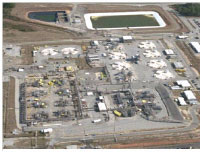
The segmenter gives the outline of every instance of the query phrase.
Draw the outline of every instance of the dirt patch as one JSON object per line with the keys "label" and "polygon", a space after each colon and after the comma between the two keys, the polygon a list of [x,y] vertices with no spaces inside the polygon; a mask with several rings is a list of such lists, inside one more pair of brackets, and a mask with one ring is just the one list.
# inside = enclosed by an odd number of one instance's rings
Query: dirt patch
{"label": "dirt patch", "polygon": [[200,102],[200,91],[193,91],[195,95],[198,102]]}
{"label": "dirt patch", "polygon": [[31,65],[33,63],[33,59],[32,52],[34,50],[33,46],[32,46],[26,45],[28,46],[22,46],[21,50],[22,64],[25,65]]}
{"label": "dirt patch", "polygon": [[11,146],[7,146],[3,148],[6,149],[34,149],[32,148],[39,149],[47,149],[48,147],[48,142],[50,141],[42,137],[39,138],[38,136],[37,138],[23,139],[19,139],[19,141],[18,141]]}
{"label": "dirt patch", "polygon": [[69,60],[74,60],[77,66],[80,70],[83,69],[87,69],[91,68],[87,63],[85,58],[73,58]]}
{"label": "dirt patch", "polygon": [[10,133],[15,129],[17,128],[16,124],[15,107],[15,78],[11,77],[10,78],[10,82],[7,82],[3,83],[3,100],[4,116],[4,134],[9,133]]}
{"label": "dirt patch", "polygon": [[190,62],[191,65],[192,63],[192,67],[196,69],[200,75],[200,58],[195,56],[192,50],[185,42],[181,41],[176,41],[177,46],[180,48],[187,57]]}
{"label": "dirt patch", "polygon": [[192,143],[196,142],[200,142],[200,139],[188,139],[186,140],[169,140],[171,141],[167,140],[157,141],[144,142],[140,143],[142,142],[138,143],[140,142],[129,144],[118,144],[112,145],[111,144],[110,149],[122,149],[137,148],[143,148],[153,146],[171,145],[181,144]]}
{"label": "dirt patch", "polygon": [[181,95],[182,90],[174,90],[172,91],[174,98],[180,97],[178,96],[182,96]]}
{"label": "dirt patch", "polygon": [[184,116],[185,120],[192,120],[192,118],[190,114],[189,114],[187,110],[181,110],[181,114]]}

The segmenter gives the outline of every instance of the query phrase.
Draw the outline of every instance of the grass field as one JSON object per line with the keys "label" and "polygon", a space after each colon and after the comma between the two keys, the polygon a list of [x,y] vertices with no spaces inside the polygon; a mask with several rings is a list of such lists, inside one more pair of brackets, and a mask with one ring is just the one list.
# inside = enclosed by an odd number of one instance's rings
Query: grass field
{"label": "grass field", "polygon": [[93,25],[93,28],[112,28],[129,27],[134,27],[151,26],[159,26],[158,22],[156,20],[153,16],[139,15],[124,15],[120,16],[109,16],[95,17],[91,17],[91,21]]}

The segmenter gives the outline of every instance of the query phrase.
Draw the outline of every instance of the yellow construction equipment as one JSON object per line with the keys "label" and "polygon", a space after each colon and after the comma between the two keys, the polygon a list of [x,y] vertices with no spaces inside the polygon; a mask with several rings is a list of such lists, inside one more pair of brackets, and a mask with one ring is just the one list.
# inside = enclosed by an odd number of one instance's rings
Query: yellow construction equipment
{"label": "yellow construction equipment", "polygon": [[39,101],[39,99],[37,98],[35,98],[34,101]]}
{"label": "yellow construction equipment", "polygon": [[186,70],[184,69],[177,69],[174,71],[179,72],[186,72]]}
{"label": "yellow construction equipment", "polygon": [[87,49],[88,48],[84,45],[81,46],[83,51],[86,51]]}
{"label": "yellow construction equipment", "polygon": [[49,81],[48,84],[49,86],[53,86],[55,84],[51,81]]}
{"label": "yellow construction equipment", "polygon": [[67,71],[69,71],[73,72],[74,70],[70,65],[69,67],[65,67],[66,72]]}
{"label": "yellow construction equipment", "polygon": [[116,110],[113,111],[116,116],[120,117],[122,114]]}
{"label": "yellow construction equipment", "polygon": [[147,101],[146,100],[142,100],[142,103],[146,103]]}

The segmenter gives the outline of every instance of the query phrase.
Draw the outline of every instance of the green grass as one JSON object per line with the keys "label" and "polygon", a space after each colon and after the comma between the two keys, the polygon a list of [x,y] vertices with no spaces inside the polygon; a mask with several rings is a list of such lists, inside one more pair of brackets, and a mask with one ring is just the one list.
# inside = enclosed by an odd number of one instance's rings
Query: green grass
{"label": "green grass", "polygon": [[143,15],[125,15],[121,16],[106,16],[95,18],[91,17],[91,21],[93,26],[93,28],[112,28],[129,27],[136,27],[153,26],[159,26],[158,22],[156,20],[153,16],[151,17],[150,17]]}
{"label": "green grass", "polygon": [[[24,32],[30,32],[35,31],[32,27],[22,24],[15,24],[10,22],[4,21],[3,22],[3,28],[6,29],[13,29]],[[7,19],[15,21],[21,21],[21,19],[17,17],[11,15],[11,12],[14,7],[15,7],[15,3],[3,3],[3,19]]]}

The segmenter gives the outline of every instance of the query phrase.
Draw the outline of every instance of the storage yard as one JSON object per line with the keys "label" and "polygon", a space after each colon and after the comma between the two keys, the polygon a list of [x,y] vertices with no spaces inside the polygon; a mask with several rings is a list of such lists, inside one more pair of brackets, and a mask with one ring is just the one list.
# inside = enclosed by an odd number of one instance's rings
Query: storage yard
{"label": "storage yard", "polygon": [[[3,88],[4,92],[4,136],[6,139],[4,146],[12,148],[8,141],[10,137],[14,136],[15,138],[30,135],[34,142],[31,141],[31,147],[25,146],[21,148],[40,148],[37,139],[44,138],[44,146],[51,148],[64,147],[62,143],[71,148],[76,141],[80,145],[88,146],[88,143],[97,146],[107,147],[108,140],[112,143],[130,141],[129,137],[134,135],[134,139],[138,139],[143,133],[143,139],[153,135],[159,130],[167,139],[173,136],[177,133],[182,134],[192,132],[198,137],[198,133],[194,131],[198,128],[198,122],[196,109],[199,108],[200,101],[199,96],[200,88],[199,69],[195,67],[200,64],[196,61],[192,63],[189,59],[200,58],[199,43],[193,43],[192,37],[180,38],[170,34],[149,34],[141,35],[131,32],[121,31],[115,30],[116,34],[110,31],[98,31],[94,29],[93,36],[88,39],[82,39],[78,38],[77,41],[59,42],[45,42],[22,45],[4,42],[3,51],[3,80],[4,84]],[[55,23],[70,26],[75,29],[85,25],[84,21],[85,13],[93,13],[89,6],[88,11],[74,13],[76,7],[86,6],[83,4],[73,7],[73,11],[66,11],[68,19],[63,22],[59,18]],[[164,16],[161,17],[168,24],[163,28],[170,28],[168,22]],[[182,45],[183,43],[187,45],[185,53]],[[13,146],[20,146],[15,142]],[[102,139],[106,137],[106,142]],[[187,53],[191,56],[186,57]],[[55,10],[57,14],[59,10]],[[86,26],[82,30],[86,30]],[[7,119],[12,117],[12,120]]]}

